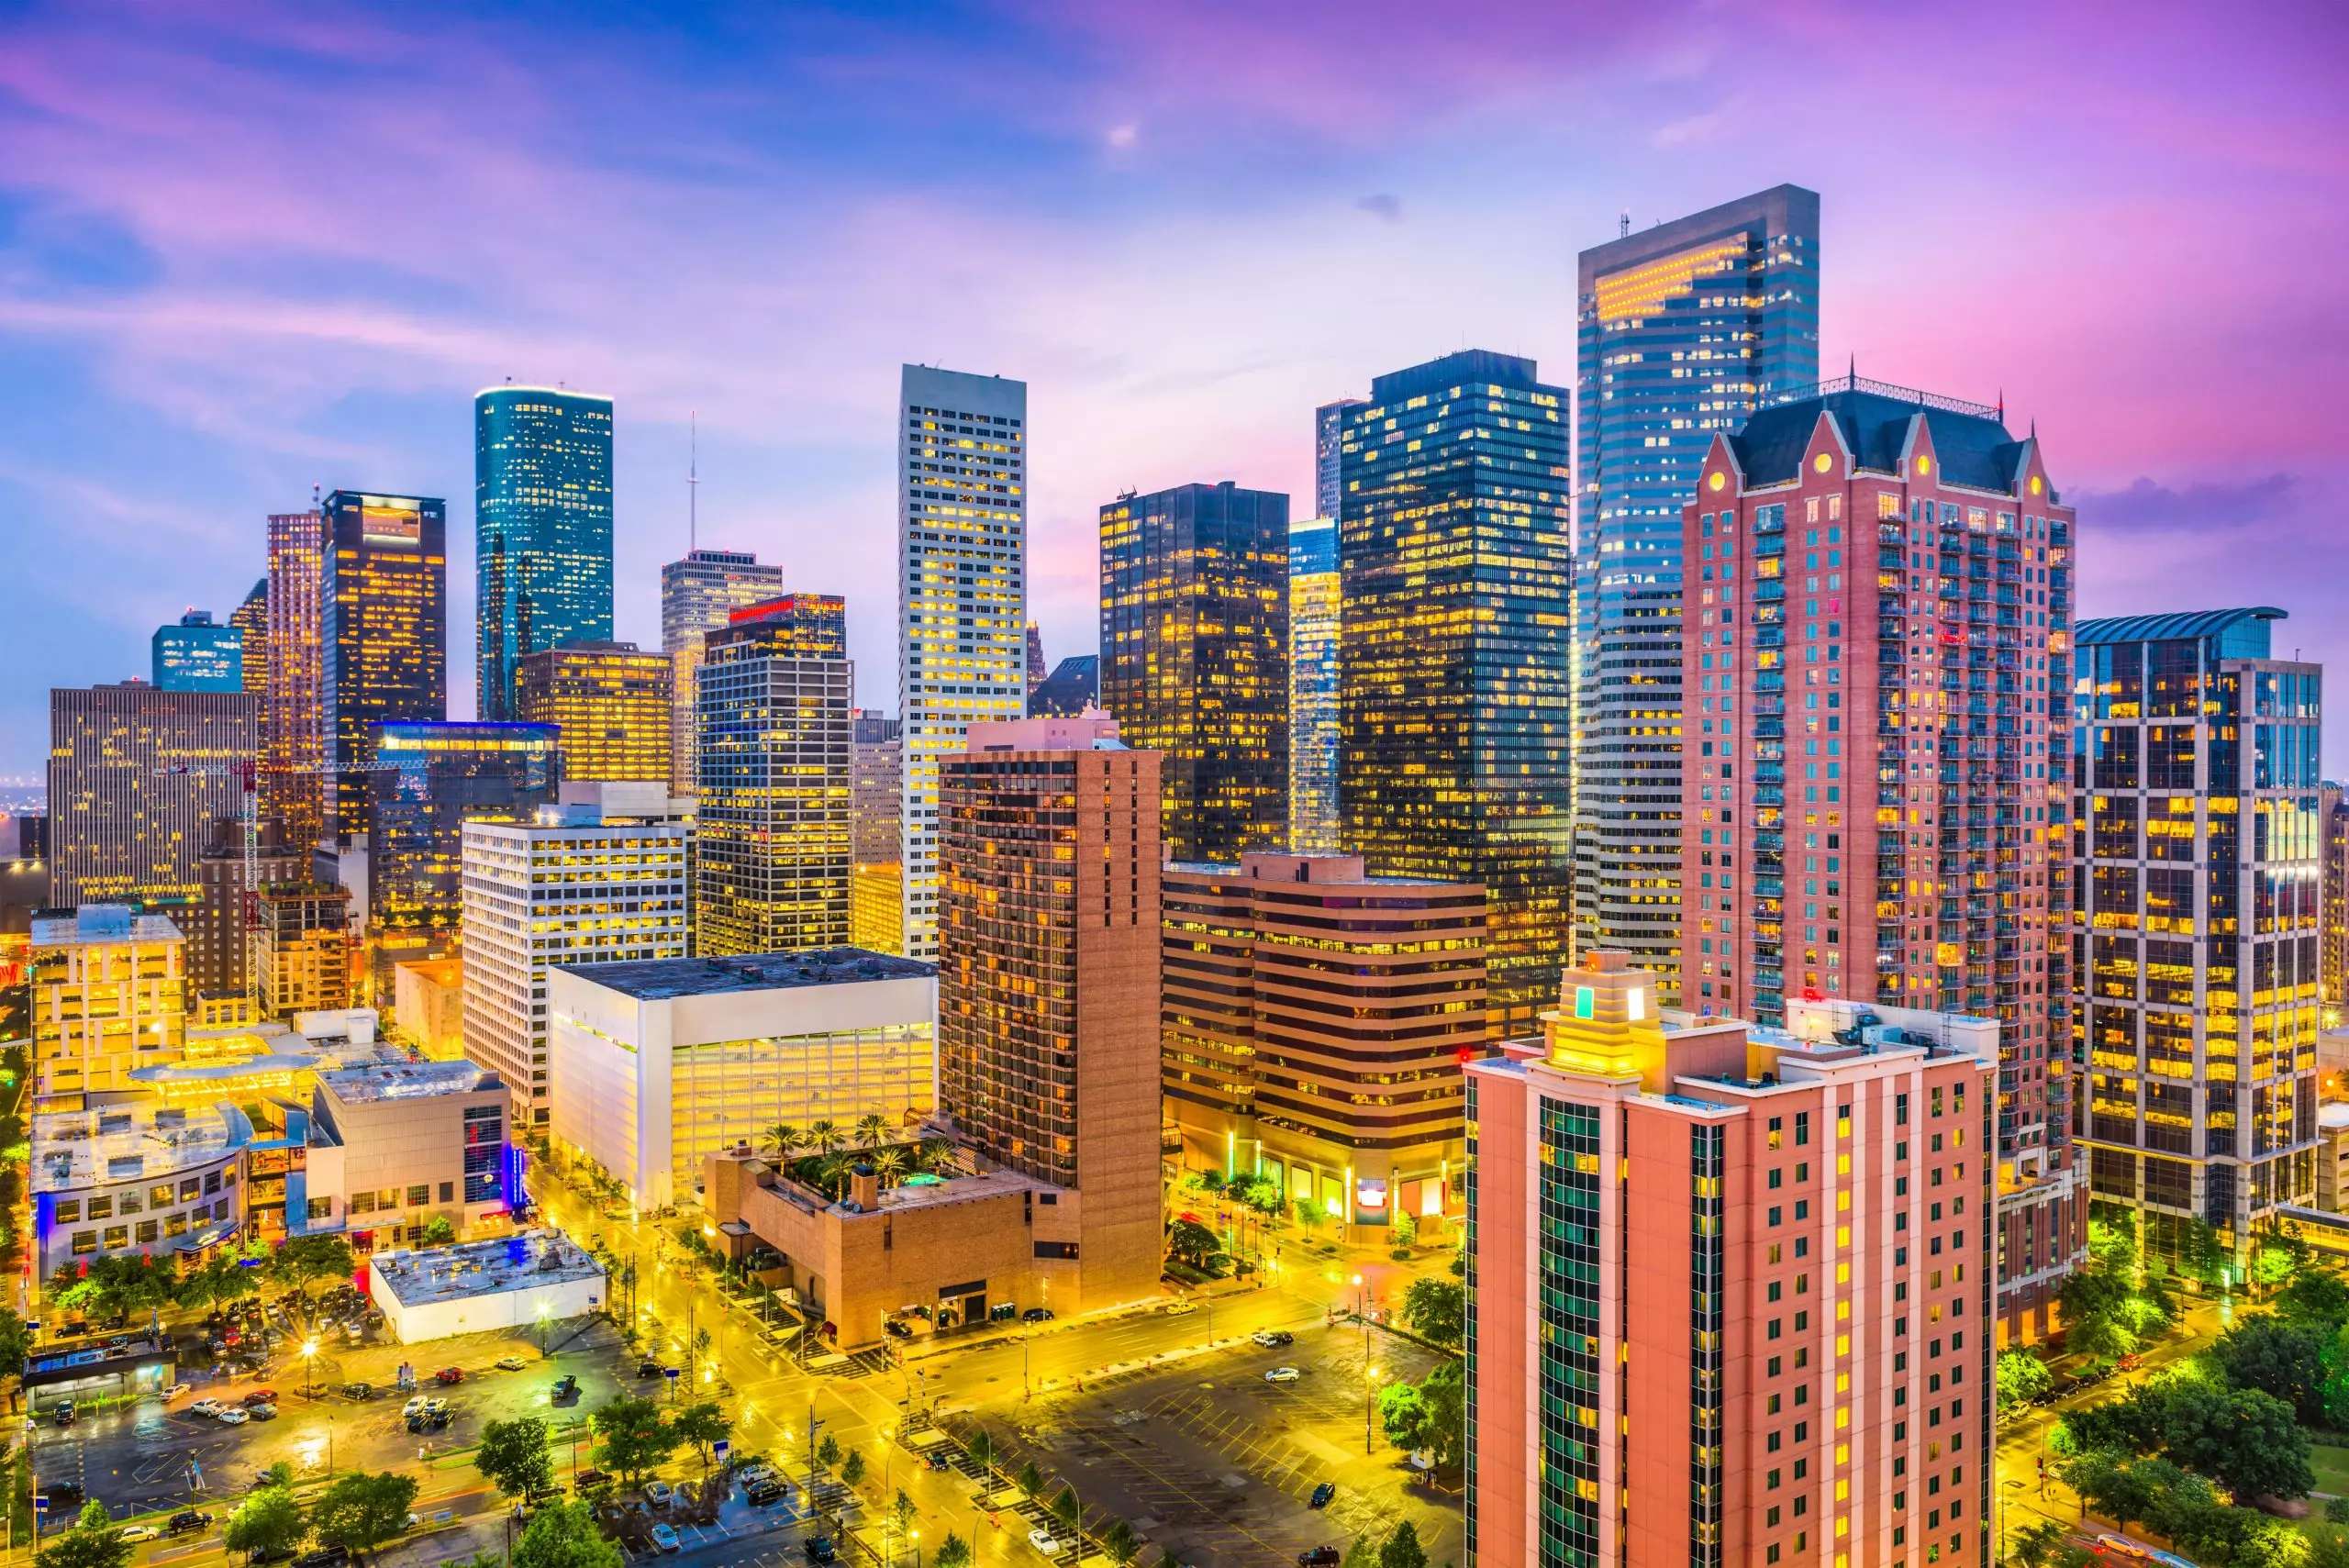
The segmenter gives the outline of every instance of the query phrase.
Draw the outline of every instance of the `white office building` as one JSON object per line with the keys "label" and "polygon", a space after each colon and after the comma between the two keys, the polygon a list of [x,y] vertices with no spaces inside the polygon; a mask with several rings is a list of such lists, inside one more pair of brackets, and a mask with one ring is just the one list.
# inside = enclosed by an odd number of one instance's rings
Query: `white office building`
{"label": "white office building", "polygon": [[462,830],[463,1032],[465,1058],[499,1074],[512,1093],[516,1133],[549,1121],[548,975],[551,967],[675,958],[688,951],[687,824],[680,815],[689,803],[670,798],[665,783],[563,784],[559,806],[541,807],[531,823],[467,822]]}
{"label": "white office building", "polygon": [[939,765],[941,755],[963,751],[965,728],[973,721],[1019,719],[1026,714],[1026,526],[1028,507],[1026,386],[1023,382],[906,365],[901,377],[899,693],[906,792],[902,826],[905,952],[918,960],[936,957]]}
{"label": "white office building", "polygon": [[694,1201],[706,1157],[744,1143],[757,1146],[778,1123],[802,1129],[828,1120],[846,1134],[866,1115],[882,1115],[901,1136],[934,1111],[936,973],[930,964],[851,947],[730,957],[704,957],[553,971],[550,977],[552,1143],[568,1159],[591,1162],[620,1183],[641,1210]]}

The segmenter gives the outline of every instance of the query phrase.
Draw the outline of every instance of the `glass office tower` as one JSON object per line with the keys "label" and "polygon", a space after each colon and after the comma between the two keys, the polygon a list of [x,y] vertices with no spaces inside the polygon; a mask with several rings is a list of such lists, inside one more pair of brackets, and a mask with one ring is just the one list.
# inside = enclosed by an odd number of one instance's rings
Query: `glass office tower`
{"label": "glass office tower", "polygon": [[1340,606],[1341,595],[1334,517],[1325,516],[1293,524],[1289,534],[1289,690],[1288,849],[1298,855],[1341,853],[1337,787]]}
{"label": "glass office tower", "polygon": [[1279,848],[1286,837],[1286,773],[1287,751],[1288,520],[1286,495],[1241,488],[1229,481],[1124,496],[1100,509],[1100,696],[1128,746],[1162,751],[1163,834],[1170,860],[1229,862],[1249,851]]}
{"label": "glass office tower", "polygon": [[237,626],[216,622],[209,611],[190,609],[176,625],[159,627],[151,640],[151,681],[156,690],[188,692],[245,692],[243,631]]}
{"label": "glass office tower", "polygon": [[1713,435],[1735,431],[1750,412],[1788,393],[1808,394],[1818,382],[1819,196],[1784,185],[1585,250],[1579,256],[1575,789],[1575,934],[1580,949],[1620,948],[1662,977],[1667,998],[1677,997],[1680,899],[1682,514]]}
{"label": "glass office tower", "polygon": [[325,765],[326,834],[345,843],[367,830],[371,798],[365,769],[373,762],[379,728],[387,723],[444,721],[447,716],[445,506],[442,500],[336,491],[321,503],[323,541],[319,601],[319,726]]}
{"label": "glass office tower", "polygon": [[610,639],[612,633],[612,399],[561,389],[508,385],[483,390],[475,398],[478,713],[484,721],[511,719],[518,662],[528,654],[568,642]]}
{"label": "glass office tower", "polygon": [[1371,401],[1345,412],[1339,547],[1342,595],[1340,660],[1340,806],[1343,840],[1377,874],[1483,883],[1488,888],[1490,1014],[1497,1030],[1523,1032],[1553,1001],[1564,951],[1571,869],[1569,780],[1571,595],[1567,392],[1539,383],[1532,360],[1472,350],[1374,380]]}
{"label": "glass office tower", "polygon": [[664,564],[662,575],[662,651],[672,662],[671,792],[674,796],[691,796],[697,789],[696,695],[706,635],[727,627],[731,612],[782,592],[782,568],[760,563],[752,552],[696,548],[681,560]]}

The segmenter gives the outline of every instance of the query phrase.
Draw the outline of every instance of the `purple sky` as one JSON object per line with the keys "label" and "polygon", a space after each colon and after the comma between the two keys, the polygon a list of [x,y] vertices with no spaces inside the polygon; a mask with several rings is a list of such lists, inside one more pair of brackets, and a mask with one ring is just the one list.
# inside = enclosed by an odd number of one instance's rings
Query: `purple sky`
{"label": "purple sky", "polygon": [[1052,657],[1095,647],[1094,508],[1120,489],[1226,477],[1309,496],[1310,408],[1386,371],[1469,345],[1536,355],[1548,380],[1572,381],[1574,252],[1615,232],[1791,179],[1823,194],[1823,364],[2007,406],[2018,428],[2035,419],[2058,482],[2083,511],[2086,613],[2277,603],[2281,651],[2349,657],[2341,621],[2349,545],[2322,485],[2341,457],[2349,218],[2349,28],[2338,7],[1630,4],[1231,5],[741,7],[686,28],[652,7],[206,6],[21,6],[0,21],[0,536],[12,582],[0,617],[0,775],[38,770],[48,686],[144,673],[150,629],[191,604],[227,613],[261,573],[262,514],[305,503],[313,484],[445,495],[453,536],[452,708],[471,714],[471,393],[509,375],[616,395],[619,635],[657,645],[657,565],[683,550],[687,410],[700,410],[703,539],[783,562],[791,586],[847,594],[863,695],[894,704],[891,406],[902,360],[1027,378],[1033,427],[1035,602]]}

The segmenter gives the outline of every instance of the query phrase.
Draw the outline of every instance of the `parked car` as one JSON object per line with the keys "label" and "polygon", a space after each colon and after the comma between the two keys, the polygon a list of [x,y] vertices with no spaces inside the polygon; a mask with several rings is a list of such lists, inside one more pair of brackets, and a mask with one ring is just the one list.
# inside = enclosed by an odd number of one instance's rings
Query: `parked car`
{"label": "parked car", "polygon": [[213,1516],[209,1513],[190,1509],[175,1513],[165,1526],[169,1534],[175,1537],[182,1534],[205,1529],[212,1523]]}
{"label": "parked car", "polygon": [[675,1493],[666,1483],[655,1480],[646,1483],[642,1489],[643,1495],[648,1503],[655,1507],[666,1508],[675,1501]]}
{"label": "parked car", "polygon": [[242,1397],[241,1404],[249,1408],[263,1404],[272,1405],[278,1403],[278,1396],[273,1389],[262,1388],[250,1392]]}
{"label": "parked car", "polygon": [[164,1532],[161,1526],[147,1523],[126,1526],[121,1532],[121,1539],[127,1542],[140,1542],[161,1538]]}
{"label": "parked car", "polygon": [[1333,1499],[1337,1488],[1333,1483],[1324,1482],[1315,1487],[1308,1501],[1308,1507],[1316,1510],[1323,1508]]}
{"label": "parked car", "polygon": [[928,1466],[930,1470],[942,1472],[950,1469],[950,1461],[942,1447],[933,1448],[927,1452],[926,1459]]}
{"label": "parked car", "polygon": [[250,1419],[267,1421],[276,1418],[279,1412],[276,1404],[262,1404],[249,1407],[246,1412]]}
{"label": "parked car", "polygon": [[576,1375],[565,1374],[555,1382],[551,1390],[552,1403],[560,1404],[577,1398],[580,1392],[580,1386]]}
{"label": "parked car", "polygon": [[1062,1546],[1047,1529],[1038,1528],[1029,1531],[1028,1540],[1039,1552],[1048,1557],[1057,1557]]}
{"label": "parked car", "polygon": [[1055,1315],[1048,1308],[1040,1307],[1028,1309],[1020,1315],[1023,1320],[1030,1323],[1039,1323],[1052,1320]]}
{"label": "parked car", "polygon": [[402,1413],[404,1417],[412,1418],[422,1412],[429,1402],[425,1396],[417,1396],[407,1400],[404,1405]]}
{"label": "parked car", "polygon": [[826,1563],[833,1562],[836,1557],[836,1549],[832,1539],[828,1535],[818,1535],[807,1538],[803,1546],[804,1552],[810,1562]]}
{"label": "parked car", "polygon": [[885,1332],[893,1337],[909,1340],[914,1334],[909,1326],[900,1320],[893,1318],[885,1321]]}
{"label": "parked car", "polygon": [[217,1418],[222,1424],[230,1426],[245,1424],[250,1419],[250,1413],[242,1407],[231,1406],[223,1408],[218,1414]]}
{"label": "parked car", "polygon": [[1297,1381],[1301,1375],[1297,1368],[1291,1366],[1281,1366],[1267,1371],[1264,1374],[1264,1379],[1268,1384],[1282,1385]]}
{"label": "parked car", "polygon": [[495,1362],[495,1369],[505,1371],[519,1371],[524,1369],[526,1365],[524,1359],[518,1355],[508,1355],[500,1358]]}
{"label": "parked car", "polygon": [[1337,1547],[1330,1545],[1321,1545],[1300,1552],[1296,1559],[1299,1568],[1331,1568],[1341,1561],[1342,1555]]}
{"label": "parked car", "polygon": [[1257,1331],[1250,1336],[1253,1343],[1264,1348],[1275,1348],[1286,1347],[1294,1343],[1294,1333],[1282,1330],[1265,1329]]}
{"label": "parked car", "polygon": [[656,1550],[662,1553],[674,1553],[681,1551],[682,1544],[675,1530],[667,1523],[658,1523],[651,1528],[651,1538]]}
{"label": "parked car", "polygon": [[294,1558],[292,1568],[338,1568],[351,1560],[348,1549],[339,1545],[326,1545]]}
{"label": "parked car", "polygon": [[363,1402],[370,1400],[374,1396],[375,1391],[371,1384],[364,1382],[354,1382],[343,1385],[340,1391],[345,1397],[356,1401]]}
{"label": "parked car", "polygon": [[608,1484],[614,1478],[607,1473],[592,1468],[577,1473],[573,1478],[573,1484],[577,1490],[583,1494],[592,1488]]}
{"label": "parked car", "polygon": [[1167,1316],[1181,1316],[1192,1314],[1198,1310],[1197,1304],[1187,1299],[1178,1299],[1166,1303],[1162,1310]]}
{"label": "parked car", "polygon": [[173,1385],[162,1391],[161,1397],[168,1401],[192,1392],[192,1385],[183,1381]]}
{"label": "parked car", "polygon": [[72,1426],[76,1418],[76,1408],[73,1401],[66,1400],[59,1403],[54,1408],[55,1424],[61,1428]]}
{"label": "parked car", "polygon": [[461,1368],[451,1366],[441,1369],[434,1373],[435,1381],[445,1385],[452,1385],[462,1382],[465,1375]]}
{"label": "parked car", "polygon": [[745,1490],[745,1499],[752,1507],[764,1507],[781,1500],[788,1496],[789,1488],[775,1479],[768,1478],[749,1484]]}
{"label": "parked car", "polygon": [[640,1380],[657,1378],[662,1375],[662,1367],[658,1362],[649,1359],[640,1361],[635,1375]]}

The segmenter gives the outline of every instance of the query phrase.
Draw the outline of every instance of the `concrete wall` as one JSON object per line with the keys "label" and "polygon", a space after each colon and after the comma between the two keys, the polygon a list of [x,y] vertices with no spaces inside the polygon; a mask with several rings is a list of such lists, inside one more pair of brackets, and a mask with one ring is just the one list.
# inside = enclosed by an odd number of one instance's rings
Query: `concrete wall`
{"label": "concrete wall", "polygon": [[562,1281],[550,1284],[403,1307],[377,1271],[370,1271],[370,1296],[385,1316],[386,1326],[400,1343],[409,1344],[500,1328],[536,1328],[543,1307],[550,1322],[578,1318],[598,1309],[608,1298],[607,1282],[600,1276]]}

